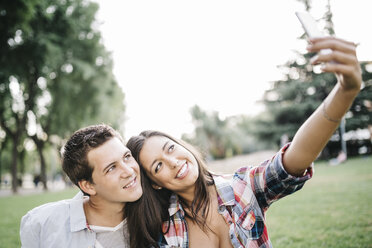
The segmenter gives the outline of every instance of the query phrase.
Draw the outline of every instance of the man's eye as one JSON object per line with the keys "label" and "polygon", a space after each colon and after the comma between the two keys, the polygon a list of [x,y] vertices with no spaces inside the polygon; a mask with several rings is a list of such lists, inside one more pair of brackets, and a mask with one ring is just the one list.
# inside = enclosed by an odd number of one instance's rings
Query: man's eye
{"label": "man's eye", "polygon": [[124,161],[125,159],[126,161],[130,159],[132,156],[129,152],[128,155],[127,153],[124,157]]}
{"label": "man's eye", "polygon": [[173,145],[171,145],[168,150],[168,152],[172,152],[174,150],[175,146]]}
{"label": "man's eye", "polygon": [[114,170],[116,166],[112,166],[107,170],[107,174],[108,173]]}
{"label": "man's eye", "polygon": [[160,162],[156,165],[155,169],[155,173],[157,173],[160,169],[162,165],[162,163]]}

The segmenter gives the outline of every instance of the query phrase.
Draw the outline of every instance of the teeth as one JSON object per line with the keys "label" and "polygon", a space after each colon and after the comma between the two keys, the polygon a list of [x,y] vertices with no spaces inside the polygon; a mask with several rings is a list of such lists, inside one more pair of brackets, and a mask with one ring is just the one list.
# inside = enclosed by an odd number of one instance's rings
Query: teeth
{"label": "teeth", "polygon": [[135,180],[136,179],[132,179],[134,180],[123,188],[128,188],[132,186],[133,184],[134,186]]}
{"label": "teeth", "polygon": [[187,167],[187,163],[185,163],[181,170],[179,172],[176,177],[178,178],[184,176],[182,175],[186,172],[188,165]]}

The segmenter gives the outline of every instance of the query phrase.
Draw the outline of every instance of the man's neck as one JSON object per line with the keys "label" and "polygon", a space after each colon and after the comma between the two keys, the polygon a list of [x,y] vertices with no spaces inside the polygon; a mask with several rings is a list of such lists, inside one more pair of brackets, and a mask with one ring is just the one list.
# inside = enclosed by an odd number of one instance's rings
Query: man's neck
{"label": "man's neck", "polygon": [[87,223],[90,225],[110,227],[114,227],[118,225],[118,224],[124,220],[123,211],[124,204],[116,203],[108,203],[101,200],[93,199],[90,198],[84,201],[84,210],[86,217]]}

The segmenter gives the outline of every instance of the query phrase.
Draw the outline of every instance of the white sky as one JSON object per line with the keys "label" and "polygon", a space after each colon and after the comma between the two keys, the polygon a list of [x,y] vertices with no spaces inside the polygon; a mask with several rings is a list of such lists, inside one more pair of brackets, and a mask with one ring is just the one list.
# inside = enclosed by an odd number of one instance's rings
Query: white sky
{"label": "white sky", "polygon": [[[125,137],[128,138],[146,129],[154,129],[164,131],[178,137],[183,133],[190,133],[194,129],[191,121],[190,108],[196,104],[206,111],[217,110],[222,117],[239,114],[254,115],[262,109],[256,102],[260,100],[270,81],[281,79],[281,73],[277,66],[283,64],[294,55],[293,50],[305,51],[306,43],[297,39],[303,32],[294,12],[304,10],[303,5],[294,0],[259,0],[255,1],[239,0],[234,1],[206,0],[190,0],[186,1],[170,0],[141,0],[131,1],[95,0],[101,5],[97,16],[106,48],[113,53],[115,75],[126,95],[125,103],[127,108],[126,112]],[[360,60],[372,60],[372,36],[371,32],[372,16],[372,0],[333,0],[332,5],[333,19],[337,36],[360,43],[358,54]],[[313,17],[320,18],[324,11],[324,5],[315,5],[326,1],[314,1]]]}

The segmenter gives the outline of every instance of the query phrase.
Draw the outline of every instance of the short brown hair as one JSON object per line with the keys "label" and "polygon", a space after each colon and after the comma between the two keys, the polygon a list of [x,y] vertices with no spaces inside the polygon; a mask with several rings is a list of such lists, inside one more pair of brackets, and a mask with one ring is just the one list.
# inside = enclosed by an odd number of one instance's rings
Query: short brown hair
{"label": "short brown hair", "polygon": [[109,140],[115,137],[119,138],[123,142],[121,135],[111,127],[107,125],[103,124],[94,125],[83,128],[77,131],[71,136],[62,149],[62,167],[64,171],[73,183],[79,187],[78,182],[84,180],[94,183],[92,178],[93,168],[88,162],[87,155],[89,151],[100,146]]}

